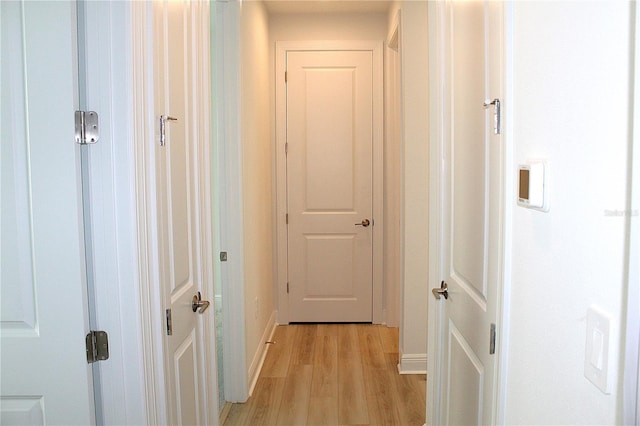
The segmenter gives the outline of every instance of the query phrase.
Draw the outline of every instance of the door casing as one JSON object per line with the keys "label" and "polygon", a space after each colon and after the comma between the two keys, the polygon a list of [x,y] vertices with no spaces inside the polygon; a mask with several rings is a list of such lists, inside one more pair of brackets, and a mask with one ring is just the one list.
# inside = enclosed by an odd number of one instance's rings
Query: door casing
{"label": "door casing", "polygon": [[374,325],[384,323],[383,304],[383,237],[384,233],[383,206],[383,83],[383,43],[379,41],[277,41],[276,46],[276,74],[275,78],[276,92],[276,131],[275,150],[276,166],[275,170],[276,190],[276,268],[278,324],[289,324],[288,295],[287,291],[288,273],[287,238],[287,225],[286,221],[287,205],[286,160],[285,150],[286,136],[286,86],[284,78],[286,67],[286,55],[288,51],[369,50],[373,53],[373,216],[375,223],[373,230],[373,281],[372,316]]}

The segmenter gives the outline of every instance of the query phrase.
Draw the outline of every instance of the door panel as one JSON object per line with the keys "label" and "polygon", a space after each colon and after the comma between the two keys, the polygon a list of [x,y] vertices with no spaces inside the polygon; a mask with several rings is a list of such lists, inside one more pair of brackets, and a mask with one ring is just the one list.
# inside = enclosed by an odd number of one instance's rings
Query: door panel
{"label": "door panel", "polygon": [[160,280],[164,309],[170,309],[172,334],[165,336],[165,370],[168,395],[170,424],[198,425],[206,423],[208,408],[206,373],[204,369],[206,351],[204,340],[202,315],[213,315],[213,309],[201,313],[192,311],[192,299],[199,291],[206,296],[210,285],[204,258],[207,226],[205,221],[210,221],[209,211],[204,204],[210,189],[206,126],[209,109],[199,107],[208,103],[209,95],[203,95],[201,80],[197,79],[199,67],[208,64],[206,55],[203,51],[195,29],[209,33],[208,29],[201,26],[201,14],[208,13],[200,2],[154,2],[155,118],[159,123],[162,114],[174,118],[165,120],[165,144],[156,148],[156,189],[158,204],[158,219]]}
{"label": "door panel", "polygon": [[329,322],[360,321],[369,323],[372,319],[372,227],[356,226],[364,219],[372,219],[372,131],[373,126],[372,79],[372,51],[296,51],[287,53],[287,139],[288,145],[287,168],[289,227],[289,273],[290,289],[289,304],[291,321]]}
{"label": "door panel", "polygon": [[448,299],[441,298],[444,312],[443,331],[443,386],[441,411],[445,414],[442,424],[495,424],[495,414],[496,354],[490,354],[490,328],[497,320],[497,305],[502,263],[501,241],[503,194],[503,150],[500,136],[494,134],[494,107],[484,109],[485,101],[501,97],[501,22],[502,6],[497,2],[474,2],[450,1],[446,10],[450,17],[448,32],[451,47],[448,67],[451,78],[446,97],[450,107],[449,127],[446,142],[444,169],[446,173],[444,193],[448,195],[445,207],[444,262],[445,280],[448,285]]}
{"label": "door panel", "polygon": [[74,112],[77,106],[77,57],[75,33],[76,19],[74,2],[0,2],[1,78],[0,212],[0,351],[0,424],[89,424],[94,422],[91,368],[86,360],[85,341],[88,325],[82,232],[79,147],[74,140]]}

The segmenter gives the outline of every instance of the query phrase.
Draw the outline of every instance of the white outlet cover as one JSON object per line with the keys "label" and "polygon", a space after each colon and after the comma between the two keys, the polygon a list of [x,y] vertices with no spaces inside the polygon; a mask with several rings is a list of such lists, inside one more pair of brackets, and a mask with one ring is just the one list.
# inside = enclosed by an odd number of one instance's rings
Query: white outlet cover
{"label": "white outlet cover", "polygon": [[605,394],[611,394],[611,379],[608,374],[610,366],[610,362],[613,358],[610,353],[611,345],[610,341],[612,320],[608,314],[593,305],[587,310],[586,341],[584,371],[585,377],[589,380]]}

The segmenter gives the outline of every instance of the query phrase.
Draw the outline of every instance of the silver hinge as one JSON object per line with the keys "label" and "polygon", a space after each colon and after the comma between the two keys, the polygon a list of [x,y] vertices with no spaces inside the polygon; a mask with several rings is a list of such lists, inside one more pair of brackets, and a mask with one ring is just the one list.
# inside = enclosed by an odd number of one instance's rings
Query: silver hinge
{"label": "silver hinge", "polygon": [[286,225],[287,224],[289,223],[289,217],[288,212],[285,216]]}
{"label": "silver hinge", "polygon": [[491,106],[495,106],[494,117],[494,134],[498,135],[501,134],[501,101],[497,98],[492,101],[486,100],[483,105],[485,109]]}
{"label": "silver hinge", "polygon": [[289,282],[287,282],[287,294],[289,294]]}
{"label": "silver hinge", "polygon": [[166,115],[161,115],[160,118],[160,129],[159,127],[160,135],[160,146],[164,146],[165,145],[166,137],[166,122],[169,121],[175,121],[179,120],[177,118]]}
{"label": "silver hinge", "polygon": [[489,347],[490,354],[495,354],[496,336],[496,324],[492,323],[490,326],[490,349]]}
{"label": "silver hinge", "polygon": [[93,111],[75,111],[75,140],[77,144],[84,145],[97,143],[99,136],[99,125],[98,114]]}
{"label": "silver hinge", "polygon": [[286,70],[285,73],[285,84],[288,80],[288,75]]}
{"label": "silver hinge", "polygon": [[172,318],[171,309],[166,309],[166,327],[167,335],[170,336],[172,335]]}
{"label": "silver hinge", "polygon": [[97,361],[107,360],[109,357],[108,336],[105,331],[90,331],[86,336],[85,340],[87,363],[93,363]]}

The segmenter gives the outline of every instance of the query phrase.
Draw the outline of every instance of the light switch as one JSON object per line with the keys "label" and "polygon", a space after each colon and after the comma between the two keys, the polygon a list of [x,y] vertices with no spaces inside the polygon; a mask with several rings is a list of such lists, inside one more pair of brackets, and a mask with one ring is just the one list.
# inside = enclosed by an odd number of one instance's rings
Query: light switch
{"label": "light switch", "polygon": [[608,374],[610,357],[609,351],[610,346],[611,321],[608,315],[596,307],[590,307],[587,312],[586,349],[584,371],[585,377],[590,380],[593,384],[606,394],[611,393],[611,381]]}

